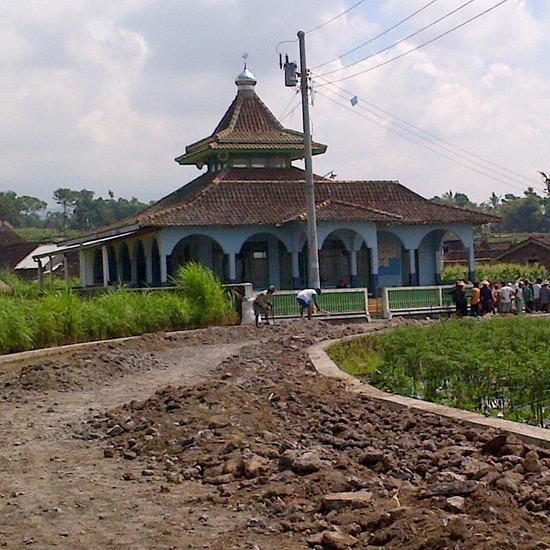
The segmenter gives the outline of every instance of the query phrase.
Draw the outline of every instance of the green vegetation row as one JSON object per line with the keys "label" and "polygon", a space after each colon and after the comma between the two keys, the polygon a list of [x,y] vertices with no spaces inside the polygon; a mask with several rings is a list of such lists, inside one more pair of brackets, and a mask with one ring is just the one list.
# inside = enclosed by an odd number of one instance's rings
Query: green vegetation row
{"label": "green vegetation row", "polygon": [[196,264],[188,264],[178,272],[175,282],[179,290],[165,291],[141,291],[115,290],[89,297],[83,297],[69,290],[57,290],[38,295],[20,283],[13,295],[0,296],[0,353],[2,354],[67,344],[138,335],[150,332],[178,330],[218,324],[231,324],[236,322],[236,312],[220,282],[211,272]]}
{"label": "green vegetation row", "polygon": [[0,191],[0,210],[2,214],[1,221],[6,221],[18,228],[33,228],[38,230],[26,233],[28,238],[34,235],[34,239],[41,234],[51,236],[52,233],[67,235],[100,227],[134,215],[148,206],[134,197],[129,200],[122,198],[115,198],[114,193],[109,190],[109,198],[95,197],[95,192],[85,189],[78,191],[66,188],[58,188],[53,193],[53,199],[60,209],[56,211],[47,211],[48,205],[44,200],[26,195],[20,196],[13,191]]}
{"label": "green vegetation row", "polygon": [[501,221],[482,226],[481,231],[490,235],[501,232],[529,233],[550,231],[550,178],[543,174],[543,180],[546,187],[545,193],[538,194],[532,187],[528,187],[520,197],[509,193],[499,197],[493,191],[487,201],[477,204],[471,201],[466,194],[449,191],[439,196],[433,197],[432,200],[456,206],[474,209],[480,209],[500,217]]}
{"label": "green vegetation row", "polygon": [[[478,282],[488,278],[489,281],[499,283],[505,281],[516,281],[521,278],[534,282],[538,278],[546,279],[548,275],[547,268],[539,263],[535,263],[528,265],[524,264],[504,263],[476,263],[476,278]],[[461,279],[468,280],[468,270],[467,266],[457,265],[444,268],[442,274],[442,280],[449,282],[454,282]]]}
{"label": "green vegetation row", "polygon": [[550,319],[544,316],[530,317],[504,317],[487,320],[469,319],[452,319],[425,326],[402,327],[389,332],[339,344],[330,348],[329,355],[343,370],[364,379],[381,390],[388,390],[398,394],[474,411],[500,415],[512,420],[545,426],[549,414],[548,405],[550,401]]}

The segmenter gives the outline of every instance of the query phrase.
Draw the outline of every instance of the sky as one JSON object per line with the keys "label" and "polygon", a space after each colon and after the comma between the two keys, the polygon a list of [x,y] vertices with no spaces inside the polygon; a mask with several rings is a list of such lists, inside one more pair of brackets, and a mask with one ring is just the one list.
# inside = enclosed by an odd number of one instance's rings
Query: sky
{"label": "sky", "polygon": [[285,87],[278,52],[299,62],[297,31],[304,31],[313,91],[311,113],[313,140],[329,145],[326,154],[314,157],[314,173],[322,175],[332,172],[341,180],[396,180],[426,198],[447,192],[464,193],[479,204],[493,193],[522,195],[529,186],[542,195],[546,189],[538,171],[550,172],[550,0],[508,0],[491,10],[500,0],[171,0],[2,0],[0,67],[0,190],[38,197],[53,205],[52,192],[59,187],[94,190],[96,196],[135,197],[144,202],[160,199],[200,175],[198,168],[179,166],[173,159],[185,152],[185,146],[210,135],[236,95],[235,79],[243,68],[243,53],[257,80],[256,92],[285,127],[302,130],[300,96],[295,89]]}

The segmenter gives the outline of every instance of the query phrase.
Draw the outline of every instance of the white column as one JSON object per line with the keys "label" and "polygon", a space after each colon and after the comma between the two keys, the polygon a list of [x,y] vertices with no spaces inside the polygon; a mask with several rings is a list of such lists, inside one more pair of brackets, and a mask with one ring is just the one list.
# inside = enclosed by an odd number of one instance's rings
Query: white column
{"label": "white column", "polygon": [[102,265],[103,271],[102,269],[103,279],[103,286],[106,286],[105,287],[109,285],[109,263],[107,247],[103,246],[101,250],[102,250]]}
{"label": "white column", "polygon": [[130,257],[130,271],[131,285],[136,287],[137,283],[137,255],[134,250],[134,252]]}
{"label": "white column", "polygon": [[472,246],[468,248],[468,276],[469,280],[473,281],[475,277],[475,253],[473,243]]}
{"label": "white column", "polygon": [[168,281],[167,270],[167,263],[166,256],[164,252],[164,247],[161,238],[157,242],[159,252],[160,260],[160,282],[161,286],[166,285]]}
{"label": "white column", "polygon": [[434,252],[435,271],[434,276],[434,283],[436,284],[440,284],[441,282],[442,262],[442,253],[441,248],[437,248]]}
{"label": "white column", "polygon": [[357,251],[355,250],[351,250],[350,255],[350,273],[351,277],[357,280]]}
{"label": "white column", "polygon": [[369,248],[370,256],[370,270],[371,268],[370,286],[369,290],[373,295],[378,296],[379,290],[379,266],[378,249],[377,242],[375,239],[371,248]]}
{"label": "white column", "polygon": [[293,289],[298,289],[300,286],[299,260],[299,253],[294,251],[291,254],[292,276],[292,283]]}
{"label": "white column", "polygon": [[123,270],[124,272],[123,265],[122,250],[122,246],[121,244],[116,248],[115,252],[116,256],[117,274],[118,279],[116,282],[118,287],[123,285]]}
{"label": "white column", "polygon": [[226,255],[228,256],[229,282],[232,283],[236,282],[236,254],[232,252],[231,252]]}
{"label": "white column", "polygon": [[153,280],[152,273],[152,254],[150,249],[145,253],[146,273],[146,281],[148,285],[152,285]]}
{"label": "white column", "polygon": [[87,261],[86,254],[84,250],[80,249],[79,252],[79,260],[80,276],[81,284],[82,288],[86,288],[88,286],[87,267]]}
{"label": "white column", "polygon": [[268,264],[269,284],[274,286],[279,289],[281,284],[281,279],[280,275],[281,271],[280,266],[280,257],[279,242],[271,237],[268,241],[268,253],[267,251]]}
{"label": "white column", "polygon": [[409,285],[416,286],[418,283],[416,269],[416,257],[415,248],[410,248],[412,249],[408,249],[409,259]]}

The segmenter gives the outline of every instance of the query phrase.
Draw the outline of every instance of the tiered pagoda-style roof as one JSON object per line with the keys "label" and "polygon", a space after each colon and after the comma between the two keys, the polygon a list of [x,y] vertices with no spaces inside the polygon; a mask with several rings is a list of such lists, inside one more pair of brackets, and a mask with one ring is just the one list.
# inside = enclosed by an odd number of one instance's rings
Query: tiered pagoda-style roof
{"label": "tiered pagoda-style roof", "polygon": [[[223,166],[232,165],[233,157],[242,158],[244,153],[248,155],[255,153],[264,156],[283,155],[288,167],[291,161],[304,158],[303,133],[284,128],[258,96],[255,92],[256,78],[246,67],[238,76],[235,81],[238,88],[238,93],[227,111],[211,135],[186,147],[186,153],[174,159],[181,165],[195,164],[200,168],[206,164],[213,167],[219,163]],[[313,141],[312,150],[313,155],[325,153],[327,146]]]}

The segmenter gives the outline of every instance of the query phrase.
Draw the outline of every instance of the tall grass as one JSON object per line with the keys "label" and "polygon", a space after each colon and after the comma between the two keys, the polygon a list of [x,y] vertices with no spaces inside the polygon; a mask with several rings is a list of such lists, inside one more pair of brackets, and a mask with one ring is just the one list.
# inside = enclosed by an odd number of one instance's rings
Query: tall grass
{"label": "tall grass", "polygon": [[179,330],[216,324],[228,325],[236,322],[236,314],[219,280],[209,271],[198,264],[191,264],[179,271],[176,280],[181,288],[162,291],[146,291],[114,290],[91,297],[82,297],[69,290],[52,290],[39,295],[32,286],[8,278],[8,283],[15,290],[13,295],[0,296],[0,354],[66,344],[137,335],[150,332]]}
{"label": "tall grass", "polygon": [[24,281],[11,272],[6,270],[0,272],[0,279],[10,287],[14,296],[29,297],[37,297],[39,293],[38,285],[34,282],[28,282]]}
{"label": "tall grass", "polygon": [[32,349],[36,340],[36,328],[32,322],[32,307],[28,304],[10,296],[0,296],[0,349],[3,353],[7,353]]}
{"label": "tall grass", "polygon": [[183,291],[189,302],[190,322],[198,326],[203,326],[213,324],[230,324],[234,322],[236,317],[235,312],[219,280],[213,272],[203,267],[198,263],[190,262],[179,269],[175,277],[176,284],[182,287]]}

